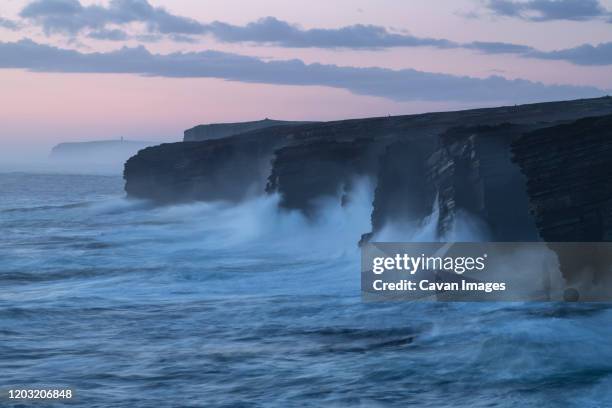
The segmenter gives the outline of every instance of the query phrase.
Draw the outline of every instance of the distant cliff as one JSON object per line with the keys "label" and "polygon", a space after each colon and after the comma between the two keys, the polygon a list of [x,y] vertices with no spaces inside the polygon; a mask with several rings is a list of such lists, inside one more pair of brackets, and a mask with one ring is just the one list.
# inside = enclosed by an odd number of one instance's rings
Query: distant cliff
{"label": "distant cliff", "polygon": [[[591,99],[461,111],[316,123],[294,124],[257,129],[225,138],[200,142],[167,144],[144,149],[126,163],[124,174],[128,196],[164,201],[219,200],[239,201],[253,194],[280,194],[280,207],[301,211],[309,217],[317,217],[316,204],[320,198],[336,199],[339,206],[345,205],[358,178],[370,179],[375,185],[371,216],[372,231],[364,231],[364,241],[389,224],[405,222],[420,223],[430,214],[436,213],[436,232],[441,237],[450,237],[458,218],[466,215],[482,224],[490,241],[526,241],[553,238],[567,240],[578,238],[579,229],[557,229],[556,200],[572,200],[576,206],[582,205],[576,197],[594,197],[588,208],[596,205],[596,199],[610,190],[601,177],[609,177],[605,166],[599,166],[605,155],[597,146],[608,146],[607,122],[591,125],[593,134],[578,131],[590,122],[597,119],[582,119],[612,114],[612,98]],[[604,207],[598,212],[585,211],[585,221],[597,213],[597,225],[607,230],[596,236],[603,240],[611,238]],[[555,196],[557,190],[547,192],[547,186],[568,182],[575,196]],[[587,174],[592,171],[599,176],[583,181],[572,182],[578,175],[554,170],[560,166]],[[573,155],[578,153],[577,162],[564,164]],[[543,182],[536,181],[548,176],[555,180]],[[583,137],[589,147],[580,148]],[[568,210],[568,216],[568,223],[575,214]],[[591,194],[584,186],[594,189]]]}
{"label": "distant cliff", "polygon": [[136,141],[118,140],[109,140],[105,141],[75,142],[58,144],[51,150],[51,158],[56,159],[82,161],[92,160],[101,162],[104,161],[124,161],[142,149],[157,144],[153,142]]}
{"label": "distant cliff", "polygon": [[266,119],[258,121],[231,123],[220,123],[200,125],[187,130],[184,133],[184,141],[189,142],[200,141],[223,138],[261,129],[277,126],[282,126],[302,124],[308,122],[298,122],[274,120],[266,118]]}

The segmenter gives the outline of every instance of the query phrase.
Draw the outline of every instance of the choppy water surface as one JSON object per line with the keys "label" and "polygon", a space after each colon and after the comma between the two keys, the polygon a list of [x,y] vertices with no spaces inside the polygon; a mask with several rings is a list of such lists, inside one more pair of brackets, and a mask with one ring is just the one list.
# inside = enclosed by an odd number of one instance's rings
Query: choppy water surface
{"label": "choppy water surface", "polygon": [[[0,174],[0,374],[1,406],[20,406],[5,399],[8,388],[72,388],[77,397],[68,404],[87,407],[355,407],[412,406],[435,407],[612,407],[612,310],[602,305],[490,304],[363,304],[359,292],[359,254],[355,247],[359,234],[369,229],[368,193],[355,197],[350,208],[340,209],[322,202],[322,220],[311,224],[295,213],[278,214],[274,197],[256,198],[239,205],[199,204],[155,208],[144,202],[125,200],[121,177]],[[68,403],[31,402],[24,406],[64,406]]]}

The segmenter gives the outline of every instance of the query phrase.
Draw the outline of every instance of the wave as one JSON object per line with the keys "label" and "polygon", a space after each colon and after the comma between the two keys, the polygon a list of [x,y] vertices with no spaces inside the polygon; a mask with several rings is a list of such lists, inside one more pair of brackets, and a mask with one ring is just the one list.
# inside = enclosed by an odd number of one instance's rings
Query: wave
{"label": "wave", "polygon": [[23,212],[25,213],[30,212],[47,211],[64,210],[78,208],[86,207],[95,203],[93,202],[78,202],[74,203],[55,205],[34,206],[28,207],[21,207],[4,209],[0,210],[0,213],[19,213]]}
{"label": "wave", "polygon": [[412,222],[399,222],[397,221],[388,223],[378,232],[373,236],[373,241],[382,242],[484,242],[488,241],[490,235],[485,224],[476,217],[464,211],[458,211],[448,231],[441,233],[438,228],[439,216],[439,200],[437,196],[433,204],[430,214],[422,219]]}

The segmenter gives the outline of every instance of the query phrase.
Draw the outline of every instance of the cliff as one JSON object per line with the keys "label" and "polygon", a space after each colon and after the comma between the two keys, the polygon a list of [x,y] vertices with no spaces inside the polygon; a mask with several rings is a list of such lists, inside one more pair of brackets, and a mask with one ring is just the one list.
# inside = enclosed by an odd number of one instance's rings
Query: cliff
{"label": "cliff", "polygon": [[528,133],[515,141],[512,147],[514,158],[527,178],[526,189],[531,201],[536,223],[543,238],[548,241],[582,241],[587,242],[612,241],[612,114],[603,117],[585,118],[569,124],[551,127]]}
{"label": "cliff", "polygon": [[231,123],[217,123],[213,124],[199,125],[185,131],[184,134],[184,142],[191,142],[218,139],[236,135],[252,131],[278,126],[283,126],[304,124],[309,122],[300,122],[273,120],[266,118],[266,119],[258,121]]}
{"label": "cliff", "polygon": [[461,127],[451,129],[440,136],[440,147],[428,160],[429,179],[438,195],[439,206],[438,233],[441,237],[452,233],[456,215],[462,214],[482,223],[486,229],[487,238],[492,241],[538,241],[538,234],[529,211],[529,203],[525,188],[525,178],[511,159],[510,144],[525,132],[541,126],[541,124],[520,125],[512,124],[502,124],[494,126]]}
{"label": "cliff", "polygon": [[[438,235],[445,236],[452,232],[458,218],[464,213],[481,223],[491,240],[508,241],[540,240],[558,236],[549,232],[555,229],[546,221],[552,216],[529,212],[531,205],[547,209],[538,200],[546,183],[533,181],[547,173],[530,162],[527,166],[536,170],[529,171],[515,163],[532,145],[543,151],[547,143],[536,143],[537,135],[549,135],[549,144],[555,144],[554,135],[560,125],[579,130],[585,123],[571,124],[578,119],[612,114],[612,98],[591,99],[461,111],[316,123],[290,124],[253,130],[220,139],[197,142],[168,144],[144,149],[126,163],[124,174],[128,195],[165,202],[200,200],[241,200],[252,194],[280,194],[280,207],[301,211],[310,217],[316,217],[316,203],[323,197],[344,205],[357,179],[366,178],[373,181],[375,190],[372,206],[372,231],[364,231],[364,241],[388,224],[398,222],[420,222],[433,211],[438,217],[436,221]],[[549,164],[565,152],[552,149]],[[549,171],[551,177],[560,180],[571,175]],[[578,150],[587,158],[596,153],[593,146],[590,150]],[[601,172],[600,168],[587,166],[592,160],[580,160],[591,170]],[[578,147],[564,139],[569,152]]]}
{"label": "cliff", "polygon": [[140,150],[155,144],[154,142],[118,140],[108,140],[104,141],[78,142],[63,143],[56,145],[52,150],[50,156],[52,159],[81,161],[121,161],[123,162]]}
{"label": "cliff", "polygon": [[612,283],[609,267],[612,262],[612,253],[601,245],[567,246],[563,242],[612,242],[612,114],[601,117],[585,118],[572,123],[538,130],[524,135],[512,144],[513,159],[519,165],[527,180],[526,190],[540,235],[546,242],[560,242],[548,245],[559,255],[562,272],[569,284],[580,284],[586,275],[591,282],[602,284]]}
{"label": "cliff", "polygon": [[[375,143],[372,138],[364,138],[352,141],[330,140],[320,140],[304,145],[296,145],[286,146],[276,151],[271,173],[268,180],[266,191],[271,192],[282,191],[281,198],[281,206],[285,208],[302,210],[308,215],[314,215],[317,199],[323,196],[339,196],[341,206],[345,204],[353,188],[353,183],[360,178],[374,175],[380,146]],[[295,184],[295,175],[299,175],[301,182]]]}

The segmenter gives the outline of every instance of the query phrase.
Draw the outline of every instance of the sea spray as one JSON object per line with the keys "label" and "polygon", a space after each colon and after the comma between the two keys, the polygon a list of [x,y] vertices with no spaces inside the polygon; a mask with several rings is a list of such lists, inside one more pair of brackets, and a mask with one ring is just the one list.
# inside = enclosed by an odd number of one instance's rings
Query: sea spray
{"label": "sea spray", "polygon": [[415,220],[411,222],[403,221],[392,221],[385,224],[382,229],[375,234],[372,241],[381,242],[487,242],[489,234],[486,225],[475,216],[464,211],[459,210],[453,219],[450,229],[441,235],[438,229],[439,215],[439,199],[437,195],[432,206],[431,213],[422,219]]}
{"label": "sea spray", "polygon": [[[380,405],[434,407],[474,403],[475,392],[483,392],[476,403],[487,407],[511,402],[519,406],[609,406],[612,402],[611,311],[607,305],[384,303],[361,303],[358,267],[350,264],[359,234],[369,230],[370,195],[344,208],[332,198],[319,221],[304,218],[298,213],[279,211],[274,195],[239,205],[204,203],[165,207],[141,207],[123,198],[123,180],[98,177],[33,176],[4,175],[0,208],[40,208],[36,211],[10,211],[0,215],[0,318],[4,362],[12,368],[8,375],[0,375],[0,389],[8,389],[30,377],[30,387],[63,386],[73,388],[89,406],[127,406],[137,399],[145,406],[234,406],[249,401],[262,405],[303,406],[375,406]],[[253,216],[250,238],[243,234],[237,218]],[[317,242],[306,238],[329,234]],[[302,240],[313,246],[294,245]]]}

